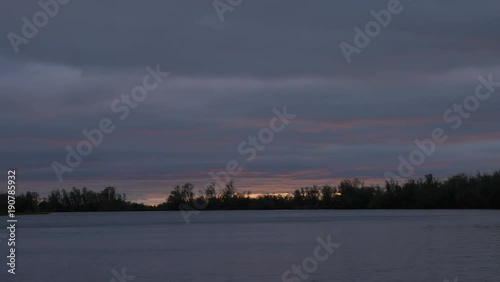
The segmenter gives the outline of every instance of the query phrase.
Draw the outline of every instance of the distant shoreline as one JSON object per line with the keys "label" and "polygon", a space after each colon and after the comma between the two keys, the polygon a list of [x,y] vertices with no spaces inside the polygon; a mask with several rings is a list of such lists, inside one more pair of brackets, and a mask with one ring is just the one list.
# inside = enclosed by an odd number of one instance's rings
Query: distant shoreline
{"label": "distant shoreline", "polygon": [[[500,209],[500,170],[489,174],[478,174],[472,176],[464,174],[453,175],[445,180],[439,180],[431,175],[426,175],[424,179],[412,179],[401,182],[391,180],[386,182],[384,186],[365,186],[360,179],[345,179],[337,186],[328,185],[304,187],[287,194],[266,194],[253,197],[249,191],[237,192],[234,182],[229,180],[218,192],[215,183],[210,184],[195,197],[195,186],[189,183],[175,186],[164,202],[158,205],[149,205],[128,201],[125,194],[119,194],[115,187],[107,187],[98,193],[85,188],[79,189],[74,187],[68,191],[64,189],[51,191],[47,198],[41,198],[38,193],[28,191],[15,196],[15,209],[17,215],[42,214],[58,212],[140,211],[181,211],[185,212],[243,210],[385,210],[437,210],[450,209],[454,210],[471,209]],[[8,210],[8,192],[0,192],[0,209],[3,215]]]}
{"label": "distant shoreline", "polygon": [[[355,209],[351,209],[331,208],[327,209],[321,208],[302,208],[298,209],[290,208],[276,208],[274,209],[236,209],[202,210],[205,212],[216,212],[225,211],[229,212],[238,211],[368,211],[366,210],[375,211],[420,211],[424,210],[433,211],[442,211],[447,210],[454,211],[458,210],[477,211],[496,211],[500,210],[495,208],[399,208],[389,209],[375,208]],[[151,210],[143,210],[131,211],[127,210],[105,211],[79,211],[57,212],[44,212],[26,213],[22,213],[16,214],[16,216],[43,215],[53,214],[72,213],[78,214],[93,213],[120,213],[125,212],[134,213],[157,212],[179,212],[179,210],[164,210],[155,209]],[[0,217],[8,216],[8,213],[1,213]]]}

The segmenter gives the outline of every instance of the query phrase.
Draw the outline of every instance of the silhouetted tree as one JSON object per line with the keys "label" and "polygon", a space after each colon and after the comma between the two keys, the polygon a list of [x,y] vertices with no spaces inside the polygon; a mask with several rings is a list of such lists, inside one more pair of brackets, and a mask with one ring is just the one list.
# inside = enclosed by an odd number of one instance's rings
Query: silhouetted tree
{"label": "silhouetted tree", "polygon": [[[295,190],[293,194],[279,195],[268,194],[251,197],[250,191],[237,192],[233,181],[228,182],[218,195],[215,189],[215,183],[208,184],[204,192],[200,191],[200,195],[194,197],[194,184],[186,183],[182,186],[176,185],[167,198],[165,202],[155,207],[147,206],[141,203],[132,203],[126,200],[126,195],[117,193],[116,188],[110,186],[99,192],[91,191],[84,187],[80,190],[74,186],[69,192],[64,189],[50,191],[46,199],[41,199],[38,193],[28,191],[15,195],[16,213],[52,212],[101,211],[120,211],[131,210],[135,211],[156,210],[178,210],[182,206],[193,209],[201,206],[205,209],[280,209],[303,208],[346,209],[363,209],[367,208],[376,209],[420,209],[455,208],[500,209],[500,171],[496,171],[490,174],[480,173],[474,175],[456,174],[443,181],[436,178],[431,174],[426,175],[423,179],[410,179],[403,182],[399,182],[392,180],[386,181],[384,187],[374,186],[365,186],[360,179],[345,179],[337,187],[326,185],[322,186],[302,187]],[[0,192],[0,214],[7,214],[9,195],[5,192]]]}

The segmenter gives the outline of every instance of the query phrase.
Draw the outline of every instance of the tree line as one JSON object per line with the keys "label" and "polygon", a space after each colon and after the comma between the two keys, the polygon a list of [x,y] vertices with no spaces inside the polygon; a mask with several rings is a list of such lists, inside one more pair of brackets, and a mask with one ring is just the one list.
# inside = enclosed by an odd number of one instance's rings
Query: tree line
{"label": "tree line", "polygon": [[[74,187],[68,191],[64,189],[51,191],[46,198],[41,198],[38,193],[29,191],[16,196],[16,213],[63,212],[106,211],[139,211],[162,210],[202,209],[213,210],[248,209],[500,209],[500,170],[489,174],[480,172],[475,175],[457,174],[441,181],[430,174],[418,179],[412,179],[400,182],[394,180],[386,181],[384,185],[373,185],[367,186],[360,179],[346,179],[336,186],[329,185],[304,187],[297,189],[291,193],[283,194],[268,194],[252,196],[249,191],[238,192],[233,181],[229,181],[218,191],[215,183],[208,184],[203,190],[196,190],[194,185],[190,183],[175,186],[163,203],[153,206],[128,201],[125,194],[118,194],[115,187],[107,187],[98,193],[85,188],[79,189]],[[7,210],[8,196],[7,192],[0,192],[0,213],[5,214]]]}

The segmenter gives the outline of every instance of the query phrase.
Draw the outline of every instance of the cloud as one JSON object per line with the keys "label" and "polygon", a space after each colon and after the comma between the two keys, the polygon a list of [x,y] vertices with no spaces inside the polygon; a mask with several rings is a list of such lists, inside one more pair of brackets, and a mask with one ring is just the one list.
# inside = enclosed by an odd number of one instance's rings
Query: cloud
{"label": "cloud", "polygon": [[[31,190],[67,188],[73,185],[100,188],[115,183],[134,199],[163,198],[174,184],[190,181],[202,186],[209,181],[208,172],[224,169],[227,162],[233,159],[241,163],[245,171],[236,181],[242,188],[257,192],[287,191],[300,185],[330,183],[345,177],[360,177],[377,184],[383,177],[383,171],[397,167],[399,154],[408,154],[414,147],[414,140],[428,138],[434,128],[448,126],[442,119],[443,112],[474,92],[478,75],[491,74],[500,81],[499,32],[500,4],[495,1],[483,1],[480,5],[467,1],[405,2],[405,10],[350,64],[346,64],[338,45],[343,40],[351,41],[354,34],[353,27],[362,25],[371,19],[370,11],[385,8],[387,1],[352,1],[340,4],[332,1],[252,1],[240,6],[221,23],[210,2],[158,1],[143,2],[129,1],[72,1],[16,55],[5,35],[0,42],[0,129],[2,133],[0,159],[1,167],[16,167]],[[466,121],[459,130],[449,132],[450,138],[416,173],[420,175],[431,172],[443,177],[451,173],[498,169],[498,125],[499,90]],[[117,129],[60,185],[50,167],[52,161],[64,161],[66,145],[75,146],[83,137],[81,130],[95,128],[104,116],[116,121]],[[145,66],[156,64],[173,74],[124,120],[120,121],[110,107],[111,102],[141,82]],[[252,163],[247,164],[236,148],[239,144],[269,124],[273,108],[286,106],[297,118],[267,146]],[[0,9],[0,33],[20,32],[22,25],[21,17],[32,15],[38,6],[34,3],[16,1],[7,3],[8,9]]]}

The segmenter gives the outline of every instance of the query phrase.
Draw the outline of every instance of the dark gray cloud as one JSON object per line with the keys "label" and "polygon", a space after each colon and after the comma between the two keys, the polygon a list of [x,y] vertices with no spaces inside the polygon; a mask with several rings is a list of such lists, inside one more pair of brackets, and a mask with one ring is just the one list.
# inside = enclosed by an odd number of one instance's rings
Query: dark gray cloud
{"label": "dark gray cloud", "polygon": [[[256,192],[285,191],[300,185],[332,183],[343,177],[360,177],[374,183],[383,180],[385,170],[397,171],[399,154],[406,157],[415,149],[414,140],[429,138],[436,127],[443,128],[449,137],[414,173],[418,176],[431,172],[443,177],[456,172],[492,171],[500,164],[499,121],[500,87],[455,131],[442,117],[445,111],[474,93],[480,75],[500,81],[500,4],[496,1],[400,1],[404,8],[360,54],[353,55],[351,64],[346,62],[338,44],[344,41],[352,45],[355,25],[362,27],[372,19],[370,11],[384,9],[389,1],[351,1],[343,3],[331,1],[245,1],[220,21],[211,1],[73,1],[67,4],[26,44],[20,45],[18,55],[14,52],[7,35],[10,31],[21,35],[22,17],[31,18],[41,7],[34,1],[11,1],[2,3],[0,33],[0,93],[1,167],[18,167],[28,188],[42,191],[74,185],[92,187],[116,184],[133,198],[153,201],[164,196],[172,185],[186,181],[202,185],[209,181],[208,172],[223,170],[228,161],[235,159],[245,168],[237,180],[243,188]],[[116,127],[74,172],[66,174],[64,183],[59,183],[51,167],[53,161],[64,162],[66,145],[74,146],[83,139],[82,130],[96,128],[102,118],[110,118]],[[172,74],[122,121],[111,109],[111,103],[143,81],[146,66],[158,65]],[[238,145],[270,123],[273,108],[284,108],[298,116],[249,164],[238,152]]]}

